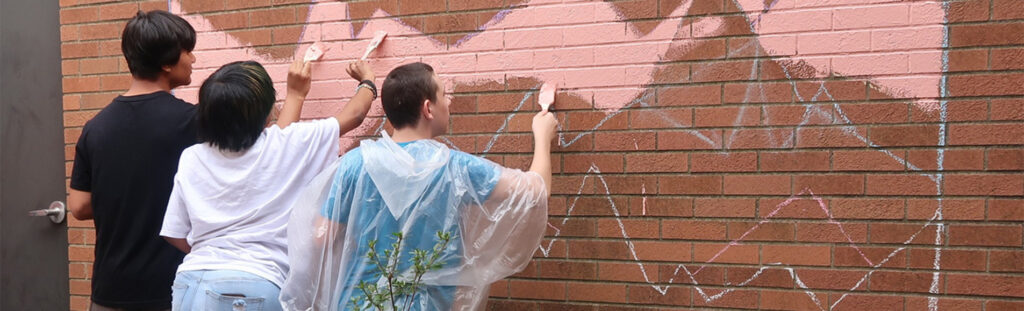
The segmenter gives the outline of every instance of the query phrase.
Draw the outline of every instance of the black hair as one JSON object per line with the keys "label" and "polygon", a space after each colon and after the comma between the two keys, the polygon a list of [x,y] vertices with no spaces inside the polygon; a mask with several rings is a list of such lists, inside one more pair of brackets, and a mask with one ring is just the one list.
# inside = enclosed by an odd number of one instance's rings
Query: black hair
{"label": "black hair", "polygon": [[222,66],[204,81],[199,91],[199,100],[196,117],[199,140],[222,150],[239,152],[246,150],[255,144],[266,125],[267,118],[273,107],[276,96],[272,81],[263,66],[254,61],[239,61]]}
{"label": "black hair", "polygon": [[436,101],[438,86],[434,78],[434,71],[431,66],[421,62],[417,62],[397,67],[390,72],[383,83],[381,90],[381,100],[386,117],[396,129],[408,126],[415,126],[419,119],[421,106],[424,100]]}
{"label": "black hair", "polygon": [[154,80],[159,76],[163,66],[173,65],[178,63],[182,51],[192,52],[196,43],[196,34],[194,28],[182,18],[166,11],[158,10],[144,12],[140,10],[126,25],[122,33],[121,44],[122,51],[133,76],[141,79]]}

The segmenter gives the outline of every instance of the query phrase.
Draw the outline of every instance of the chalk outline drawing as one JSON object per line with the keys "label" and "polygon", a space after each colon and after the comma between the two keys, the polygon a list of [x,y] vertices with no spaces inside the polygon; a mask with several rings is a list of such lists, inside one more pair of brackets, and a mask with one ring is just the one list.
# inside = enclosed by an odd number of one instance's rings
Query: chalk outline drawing
{"label": "chalk outline drawing", "polygon": [[[882,260],[875,264],[868,258],[845,232],[841,222],[835,220],[820,197],[816,196],[810,188],[804,189],[776,206],[774,210],[738,238],[731,241],[713,257],[692,273],[683,263],[678,265],[675,272],[666,285],[660,286],[649,280],[644,263],[638,259],[632,243],[621,220],[622,216],[615,205],[599,167],[594,163],[584,176],[579,189],[562,222],[563,226],[568,221],[588,179],[596,177],[601,183],[622,235],[623,241],[629,248],[633,259],[640,268],[644,278],[655,290],[664,295],[675,279],[681,269],[693,284],[685,284],[694,288],[706,302],[712,302],[733,291],[738,287],[744,286],[759,277],[764,270],[771,268],[779,268],[787,270],[797,286],[804,290],[807,295],[821,310],[826,310],[820,299],[803,283],[794,269],[780,264],[768,264],[763,266],[748,279],[710,296],[705,292],[695,278],[708,264],[713,262],[731,246],[740,244],[746,235],[772,219],[775,214],[796,200],[810,199],[816,201],[820,207],[828,216],[826,223],[838,226],[851,245],[872,268],[849,291],[827,308],[831,310],[842,301],[849,293],[863,285],[864,281],[879,267],[901,251],[906,250],[906,245],[915,239],[917,235],[934,222],[936,226],[935,254],[933,267],[935,271],[929,293],[929,310],[936,310],[941,256],[942,234],[944,228],[942,210],[942,191],[941,186],[946,138],[947,101],[942,98],[938,102],[940,116],[937,167],[937,173],[933,174],[920,173],[936,183],[938,206],[933,216],[918,230],[905,241],[903,247],[899,247]],[[852,125],[853,124],[835,101],[822,80],[817,92],[808,101],[800,93],[786,65],[782,67],[800,103],[804,103],[805,109],[804,119],[796,128],[805,124],[814,114],[823,115],[828,114],[812,103],[817,103],[820,96],[825,95],[833,104],[833,108],[842,120],[833,120],[833,125],[840,121],[847,125],[842,127],[848,134],[866,143],[872,148],[903,164],[912,171],[922,171],[919,167],[875,144],[858,133]],[[564,133],[559,133],[559,145],[566,147],[572,145],[583,136],[600,128],[608,119],[637,104],[643,107],[650,107],[648,101],[654,92],[641,85],[631,98],[635,98],[617,109],[609,109],[607,116],[589,131],[584,131],[567,141]],[[949,94],[946,85],[946,73],[948,69],[948,24],[943,13],[942,29],[941,65],[940,97],[944,98]],[[490,140],[482,153],[487,154],[493,146],[499,134],[505,131],[510,120],[517,113],[532,94],[531,92],[526,94],[514,111],[510,113],[503,124]],[[757,27],[765,14],[781,1],[774,0],[752,18],[748,16],[751,32],[757,34]],[[719,144],[695,130],[686,131],[717,149],[729,150],[732,139],[728,139]],[[483,30],[506,18],[514,10],[508,9],[500,12],[479,30]],[[552,244],[559,238],[560,230],[549,222],[549,226],[555,230],[555,234],[551,236],[546,250],[542,244],[540,251],[547,256]],[[762,59],[760,51],[755,48],[754,63],[751,80],[756,80],[756,66]],[[660,117],[680,128],[687,128],[661,112]],[[180,7],[172,0],[168,0],[169,11],[181,12]],[[682,16],[692,2],[688,1],[673,16]],[[465,37],[454,45],[460,45],[483,32],[478,32]],[[736,120],[738,124],[749,105],[742,105]],[[383,129],[383,122],[373,130],[363,127],[363,131],[378,133]],[[752,88],[748,86],[743,102],[749,102]],[[646,214],[646,188],[644,184],[642,196],[644,204],[644,214]],[[755,43],[762,46],[760,37],[756,36],[745,48]],[[759,96],[765,96],[763,85],[758,87]],[[948,3],[942,2],[942,8],[944,13],[948,11]],[[236,42],[234,48],[243,50],[247,48]],[[370,27],[371,22],[366,24],[360,32],[366,32]],[[738,6],[742,7],[739,2],[749,3],[751,1],[733,0]],[[202,22],[201,18],[192,17],[193,24],[198,21]],[[250,56],[260,57],[252,53],[245,52]],[[305,37],[305,27],[300,37]],[[233,40],[225,36],[222,40]],[[444,139],[454,147],[450,140]],[[352,38],[358,35],[352,32]],[[675,34],[670,40],[676,39]],[[313,3],[311,8],[319,3]],[[663,55],[664,51],[657,54]],[[731,135],[736,135],[734,130]],[[229,43],[228,48],[232,48]]]}

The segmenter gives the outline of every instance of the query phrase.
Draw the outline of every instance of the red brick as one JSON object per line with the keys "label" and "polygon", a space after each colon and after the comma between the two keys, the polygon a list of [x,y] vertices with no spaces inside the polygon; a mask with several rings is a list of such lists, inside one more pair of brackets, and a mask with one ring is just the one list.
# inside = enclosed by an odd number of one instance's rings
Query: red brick
{"label": "red brick", "polygon": [[1024,81],[1024,74],[1014,73],[987,73],[983,74],[959,75],[951,76],[948,81],[949,89],[949,93],[953,96],[975,96],[1024,95],[1024,89],[1018,88]]}
{"label": "red brick", "polygon": [[708,263],[728,263],[755,264],[759,263],[758,256],[758,245],[738,244],[733,245],[727,244],[707,244],[695,243],[693,246],[694,256],[693,260]]}
{"label": "red brick", "polygon": [[762,266],[762,268],[750,268],[736,267],[732,266],[727,269],[725,284],[746,284],[743,286],[757,287],[793,288],[794,284],[794,277],[790,274],[788,270],[780,268],[770,268]]}
{"label": "red brick", "polygon": [[848,175],[831,174],[827,175],[797,175],[793,177],[793,189],[798,192],[807,189],[812,193],[820,195],[835,194],[864,194],[864,175]]}
{"label": "red brick", "polygon": [[766,172],[814,171],[828,171],[830,166],[830,160],[829,153],[824,151],[784,151],[780,152],[759,152],[760,170]]}
{"label": "red brick", "polygon": [[[606,130],[627,129],[629,125],[628,115],[623,113],[609,115],[601,111],[572,111],[564,114],[565,118],[561,123],[563,131],[585,131],[597,129]],[[515,103],[518,105],[518,101]]]}
{"label": "red brick", "polygon": [[790,103],[794,101],[794,87],[789,83],[733,83],[729,84],[725,84],[725,89],[724,94],[726,103],[739,103],[743,104],[760,103]]}
{"label": "red brick", "polygon": [[[977,149],[953,149],[943,150],[942,167],[944,171],[974,171],[983,170],[985,163],[984,150],[979,148]],[[910,170],[938,170],[938,150],[934,149],[914,149],[908,151],[906,160]]]}
{"label": "red brick", "polygon": [[830,127],[820,128],[816,127],[808,128],[799,128],[797,131],[797,148],[803,148],[828,147],[866,147],[867,143],[862,139],[867,137],[867,128],[847,126],[849,127]]}
{"label": "red brick", "polygon": [[[824,289],[848,291],[863,291],[867,289],[867,282],[860,282],[861,278],[866,280],[867,273],[863,271],[844,270],[832,269],[796,269],[795,273],[806,286],[811,289]],[[819,296],[823,303],[826,299],[822,296]]]}
{"label": "red brick", "polygon": [[565,282],[561,281],[546,281],[524,280],[510,280],[510,297],[515,298],[541,299],[552,300],[564,300],[566,297],[567,286]]}
{"label": "red brick", "polygon": [[991,103],[991,120],[1024,120],[1024,101],[1016,99],[994,99]]}
{"label": "red brick", "polygon": [[[597,236],[609,238],[624,238],[622,232],[625,231],[628,238],[635,239],[651,239],[660,237],[660,228],[658,220],[634,219],[599,219],[597,222]],[[622,226],[620,228],[620,221]]]}
{"label": "red brick", "polygon": [[572,301],[608,302],[617,303],[622,303],[626,302],[626,285],[620,284],[581,283],[572,282],[568,284],[568,299]]}
{"label": "red brick", "polygon": [[[712,300],[706,299],[699,295],[694,298],[694,306],[718,307],[727,308],[733,308],[737,309],[742,308],[755,308],[758,303],[758,291],[754,290],[738,290],[731,288],[731,291],[721,296],[720,298]],[[715,289],[705,290],[705,291],[709,296],[713,296],[724,290]]]}
{"label": "red brick", "polygon": [[114,23],[90,24],[80,26],[79,31],[79,36],[80,40],[86,40],[107,39],[120,38],[121,32],[124,28],[124,23],[120,22],[112,22]]}
{"label": "red brick", "polygon": [[[944,248],[940,250],[939,259],[939,267],[944,271],[958,270],[973,271],[986,271],[986,252],[982,250],[971,250],[949,249]],[[907,250],[909,253],[909,267],[913,269],[934,269],[935,261],[935,248],[912,248]]]}
{"label": "red brick", "polygon": [[[821,310],[823,307],[818,305],[807,292],[801,291],[788,291],[762,290],[760,297],[760,306],[762,309],[779,310]],[[815,298],[820,301],[827,297],[829,294],[822,292],[813,293]]]}
{"label": "red brick", "polygon": [[946,289],[948,294],[978,295],[1017,297],[1024,297],[1024,276],[985,275],[949,273],[946,277]]}
{"label": "red brick", "polygon": [[626,260],[633,259],[626,241],[593,241],[573,240],[568,242],[569,257],[583,259],[613,259]]}
{"label": "red brick", "polygon": [[771,264],[780,263],[787,266],[793,265],[806,266],[829,266],[831,263],[831,248],[827,246],[793,245],[764,245],[762,248],[762,264]]}
{"label": "red brick", "polygon": [[679,173],[688,171],[688,162],[686,153],[679,153],[657,152],[659,153],[644,154],[646,153],[627,154],[625,158],[626,164],[626,171],[632,173],[674,172]]}
{"label": "red brick", "polygon": [[726,130],[726,148],[733,149],[790,149],[794,147],[795,132],[791,129],[736,129],[736,130]]}
{"label": "red brick", "polygon": [[669,239],[700,240],[726,240],[726,223],[719,221],[683,220],[677,219],[665,219],[662,224],[662,238]]}
{"label": "red brick", "polygon": [[629,119],[630,128],[635,129],[685,128],[692,126],[692,109],[688,108],[660,108],[655,110],[631,110],[629,113],[630,121]]}
{"label": "red brick", "polygon": [[641,265],[637,263],[598,262],[597,265],[597,279],[604,281],[645,282],[644,273],[647,273],[647,280],[654,281],[658,280],[657,272],[652,269],[641,269]]}
{"label": "red brick", "polygon": [[757,154],[754,152],[731,152],[725,153],[717,152],[715,153],[695,153],[691,154],[690,168],[692,172],[754,172],[757,168]]}
{"label": "red brick", "polygon": [[[664,196],[652,196],[634,197],[630,197],[630,209],[629,214],[632,216],[657,216],[680,217],[690,217],[693,215],[692,206],[692,200],[688,198],[675,198]],[[654,186],[646,188],[649,193],[657,192]]]}
{"label": "red brick", "polygon": [[1004,251],[1000,250],[992,250],[989,254],[989,265],[991,271],[1006,272],[1016,272],[1018,273],[1024,271],[1024,251],[1014,250],[1008,250]]}
{"label": "red brick", "polygon": [[590,170],[592,166],[596,166],[600,169],[602,173],[618,173],[623,171],[623,156],[620,154],[598,154],[588,153],[586,154],[567,154],[563,155],[564,166],[562,171],[569,173],[586,173]]}
{"label": "red brick", "polygon": [[[985,201],[978,199],[942,199],[942,211],[943,219],[950,220],[983,220],[985,216]],[[939,206],[939,201],[935,199],[909,199],[907,203],[907,219],[929,220],[933,218]]]}
{"label": "red brick", "polygon": [[954,224],[949,226],[949,245],[976,246],[991,246],[1018,247],[1022,246],[1022,227],[1018,225],[965,225]]}
{"label": "red brick", "polygon": [[61,44],[61,55],[62,59],[89,57],[96,56],[99,54],[99,44],[96,42],[77,42],[73,43],[65,43]]}
{"label": "red brick", "polygon": [[939,134],[939,127],[930,125],[913,125],[911,126],[880,126],[870,128],[870,139],[873,144],[880,146],[938,146],[940,138]]}
{"label": "red brick", "polygon": [[595,136],[595,151],[615,151],[651,150],[655,149],[655,140],[656,134],[652,132],[635,133],[631,132],[626,133],[622,132],[598,132],[594,134]]}
{"label": "red brick", "polygon": [[99,17],[98,10],[96,7],[83,7],[79,8],[64,8],[60,10],[60,25],[73,24],[94,21]]}
{"label": "red brick", "polygon": [[772,105],[763,107],[763,125],[821,125],[832,124],[833,120],[833,107],[830,105],[809,105]]}
{"label": "red brick", "polygon": [[868,124],[891,123],[907,123],[909,115],[908,104],[904,103],[887,103],[873,104],[845,104],[839,106],[844,115],[854,124]]}
{"label": "red brick", "polygon": [[539,277],[544,278],[566,279],[589,280],[594,279],[597,275],[597,264],[590,262],[576,262],[554,261],[544,261],[538,263],[539,269]]}
{"label": "red brick", "polygon": [[[849,294],[831,293],[829,296],[829,305],[833,306],[830,311],[863,310],[873,310],[877,311],[888,310],[903,310],[904,298],[900,296],[866,295],[862,294]],[[840,297],[845,297],[840,301]]]}
{"label": "red brick", "polygon": [[897,224],[889,223],[873,223],[869,225],[870,237],[870,242],[875,243],[900,244],[935,244],[936,224],[925,226],[921,224],[901,223]]}
{"label": "red brick", "polygon": [[84,59],[80,60],[80,70],[82,74],[114,73],[118,72],[118,67],[119,63],[117,58],[96,58],[92,59]]}
{"label": "red brick", "polygon": [[949,22],[959,22],[980,21],[984,21],[988,19],[990,2],[989,0],[966,0],[964,1],[951,2],[949,5],[947,17]]}
{"label": "red brick", "polygon": [[831,200],[831,208],[832,214],[835,218],[844,219],[903,219],[904,215],[905,203],[903,199],[887,199],[840,198]]}
{"label": "red brick", "polygon": [[1024,38],[1002,35],[1008,33],[1019,33],[1024,32],[1024,23],[1017,22],[1014,23],[980,24],[966,25],[955,25],[950,27],[949,34],[950,45],[953,47],[974,46],[1009,45],[1024,43]]}
{"label": "red brick", "polygon": [[988,216],[990,220],[1017,221],[1024,221],[1024,200],[1016,199],[993,199],[989,201]]}
{"label": "red brick", "polygon": [[724,194],[731,194],[760,195],[784,195],[792,193],[791,186],[792,182],[790,176],[786,175],[726,175],[724,178]]}
{"label": "red brick", "polygon": [[750,218],[754,217],[756,208],[756,202],[754,199],[738,198],[696,198],[694,204],[694,215],[697,217],[716,217],[739,218]]}
{"label": "red brick", "polygon": [[680,262],[687,262],[691,261],[691,245],[687,243],[675,241],[670,242],[650,241],[638,241],[632,242],[638,259],[642,261],[657,261]]}
{"label": "red brick", "polygon": [[[916,292],[921,293],[928,293],[932,283],[933,274],[924,272],[881,271],[877,271],[870,276],[869,286],[872,291],[908,293]],[[941,279],[938,287],[942,289]]]}
{"label": "red brick", "polygon": [[954,124],[949,126],[949,145],[1024,145],[1024,124]]}
{"label": "red brick", "polygon": [[943,183],[943,194],[948,195],[981,195],[1004,196],[1015,196],[1024,195],[1024,177],[1020,174],[1000,174],[970,175],[950,174],[945,176]]}
{"label": "red brick", "polygon": [[285,7],[284,8],[257,10],[249,13],[249,27],[269,26],[295,23],[297,20],[294,7]]}
{"label": "red brick", "polygon": [[915,174],[900,174],[896,175],[867,175],[867,194],[872,195],[936,195],[939,191],[935,181],[926,176]]}
{"label": "red brick", "polygon": [[722,142],[722,130],[686,130],[684,131],[660,131],[657,133],[658,143],[658,150],[708,150],[721,148]]}
{"label": "red brick", "polygon": [[832,152],[833,169],[837,171],[905,171],[904,155],[904,151],[898,150],[888,150],[894,157],[879,150],[837,150]]}
{"label": "red brick", "polygon": [[[655,290],[651,285],[628,285],[628,300],[634,304],[643,303],[665,305],[688,306],[690,305],[692,291],[689,287],[675,286],[667,286],[664,294]],[[698,297],[697,299],[702,299]]]}
{"label": "red brick", "polygon": [[976,71],[988,69],[988,63],[989,53],[987,49],[972,49],[970,50],[954,50],[949,52],[949,71],[953,72],[970,71]]}
{"label": "red brick", "polygon": [[1024,301],[1006,301],[994,300],[990,300],[985,302],[985,311],[1009,311],[1020,310],[1024,309]]}
{"label": "red brick", "polygon": [[988,149],[987,156],[988,170],[1024,170],[1024,148],[1020,148],[1016,149]]}
{"label": "red brick", "polygon": [[796,231],[796,240],[803,242],[823,242],[847,244],[852,242],[855,243],[863,243],[867,241],[867,224],[861,223],[852,223],[848,221],[834,224],[824,223],[798,223]]}
{"label": "red brick", "polygon": [[740,107],[709,107],[695,108],[694,113],[695,127],[729,127],[752,126],[760,124],[760,109],[744,106]]}
{"label": "red brick", "polygon": [[765,222],[758,223],[752,222],[733,222],[728,224],[728,238],[743,241],[793,241],[795,236],[795,225],[791,223]]}

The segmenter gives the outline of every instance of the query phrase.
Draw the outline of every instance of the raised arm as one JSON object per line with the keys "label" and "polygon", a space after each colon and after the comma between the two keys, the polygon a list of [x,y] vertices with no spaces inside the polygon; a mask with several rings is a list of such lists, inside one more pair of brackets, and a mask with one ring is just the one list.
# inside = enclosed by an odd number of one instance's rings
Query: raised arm
{"label": "raised arm", "polygon": [[[346,71],[355,81],[360,81],[360,85],[357,89],[355,94],[352,98],[335,117],[339,121],[340,135],[343,135],[359,126],[363,121],[367,115],[373,101],[377,96],[377,91],[376,86],[372,84],[375,79],[374,73],[371,67],[363,61],[356,61],[349,65]],[[363,81],[370,81],[369,85]]]}
{"label": "raised arm", "polygon": [[286,97],[284,105],[278,117],[276,124],[282,129],[299,120],[303,103],[311,87],[311,64],[302,60],[297,58],[292,64],[288,72]]}

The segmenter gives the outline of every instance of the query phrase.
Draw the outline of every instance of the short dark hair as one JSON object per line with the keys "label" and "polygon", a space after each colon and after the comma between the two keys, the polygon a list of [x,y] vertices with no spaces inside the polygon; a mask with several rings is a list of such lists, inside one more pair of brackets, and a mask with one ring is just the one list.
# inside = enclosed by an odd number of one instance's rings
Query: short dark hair
{"label": "short dark hair", "polygon": [[386,116],[394,128],[402,128],[408,126],[415,126],[420,116],[421,103],[425,100],[436,101],[438,86],[434,78],[434,70],[430,65],[420,62],[400,66],[392,70],[385,79],[381,88],[381,101]]}
{"label": "short dark hair", "polygon": [[235,151],[244,151],[254,145],[265,127],[276,98],[272,80],[262,65],[254,61],[239,61],[222,66],[204,81],[199,91],[199,100],[196,117],[199,140],[222,150]]}
{"label": "short dark hair", "polygon": [[177,64],[182,50],[192,52],[196,43],[196,34],[194,28],[182,18],[166,11],[158,10],[144,12],[140,10],[126,25],[122,33],[121,48],[133,76],[137,78],[152,80],[156,79],[164,66]]}

